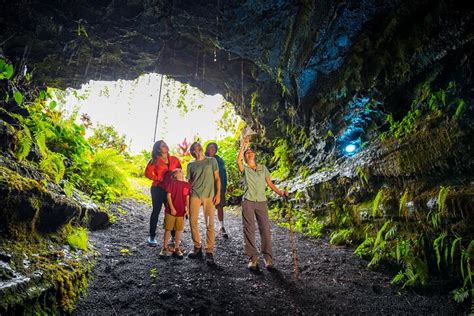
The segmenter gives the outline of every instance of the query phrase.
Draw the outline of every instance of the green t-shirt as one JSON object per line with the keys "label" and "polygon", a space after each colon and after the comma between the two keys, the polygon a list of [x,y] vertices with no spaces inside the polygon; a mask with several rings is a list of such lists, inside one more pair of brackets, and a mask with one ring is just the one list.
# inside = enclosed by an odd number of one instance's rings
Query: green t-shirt
{"label": "green t-shirt", "polygon": [[219,170],[217,162],[215,158],[207,157],[202,160],[196,160],[188,164],[187,169],[187,179],[191,182],[191,186],[192,190],[191,197],[205,198],[209,198],[215,196],[215,184],[214,171]]}
{"label": "green t-shirt", "polygon": [[250,201],[259,202],[267,201],[265,192],[267,184],[266,183],[266,176],[269,176],[270,174],[266,166],[258,164],[256,170],[254,170],[248,166],[244,165],[244,176],[245,192],[243,198]]}

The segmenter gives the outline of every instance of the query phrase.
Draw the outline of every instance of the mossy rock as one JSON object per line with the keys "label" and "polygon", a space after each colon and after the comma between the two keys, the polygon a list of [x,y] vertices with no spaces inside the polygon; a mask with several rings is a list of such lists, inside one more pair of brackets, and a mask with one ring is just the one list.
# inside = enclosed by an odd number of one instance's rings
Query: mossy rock
{"label": "mossy rock", "polygon": [[0,288],[0,314],[28,314],[43,311],[47,314],[57,314],[70,313],[74,310],[76,301],[86,291],[90,271],[94,264],[95,253],[86,249],[74,250],[68,246],[67,237],[78,229],[70,225],[58,232],[45,235],[30,231],[26,224],[14,227],[15,235],[10,239],[0,239],[3,248],[11,255],[9,275],[11,282]]}

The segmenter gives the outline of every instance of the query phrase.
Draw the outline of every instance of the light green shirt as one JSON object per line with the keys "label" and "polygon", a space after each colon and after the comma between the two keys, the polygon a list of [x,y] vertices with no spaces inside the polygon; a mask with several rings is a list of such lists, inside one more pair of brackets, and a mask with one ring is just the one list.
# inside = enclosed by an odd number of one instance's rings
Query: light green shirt
{"label": "light green shirt", "polygon": [[215,182],[214,171],[218,171],[218,165],[216,159],[212,157],[207,157],[202,160],[196,160],[188,164],[187,169],[187,179],[191,182],[191,186],[192,190],[191,197],[206,198],[214,197],[215,193]]}
{"label": "light green shirt", "polygon": [[258,164],[256,170],[254,170],[248,166],[244,165],[244,178],[245,192],[243,198],[250,201],[259,202],[267,201],[266,195],[265,193],[267,184],[266,183],[266,176],[269,176],[270,174],[266,166]]}

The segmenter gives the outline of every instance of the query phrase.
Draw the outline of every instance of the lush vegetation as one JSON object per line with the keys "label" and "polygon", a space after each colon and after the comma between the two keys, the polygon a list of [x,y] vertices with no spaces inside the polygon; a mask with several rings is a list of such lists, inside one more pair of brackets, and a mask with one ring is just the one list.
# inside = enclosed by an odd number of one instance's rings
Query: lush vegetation
{"label": "lush vegetation", "polygon": [[[14,152],[18,160],[32,160],[48,176],[50,180],[63,186],[66,194],[71,194],[74,188],[89,194],[95,201],[108,203],[115,202],[118,198],[128,195],[137,195],[129,180],[130,175],[141,175],[145,162],[143,155],[134,157],[127,153],[123,135],[119,135],[113,127],[99,124],[93,128],[87,116],[82,116],[79,124],[77,110],[69,114],[61,108],[59,96],[60,92],[51,89],[41,90],[35,89],[33,93],[26,96],[16,87],[20,82],[16,77],[12,77],[11,66],[1,59],[0,63],[3,80],[8,80],[8,88],[3,102],[8,103],[12,96],[18,107],[25,109],[29,115],[21,115],[17,113],[2,111],[19,121],[16,126]],[[92,129],[92,136],[88,138],[84,137],[87,129]]]}
{"label": "lush vegetation", "polygon": [[433,91],[429,84],[422,85],[418,92],[418,96],[413,100],[410,111],[408,111],[404,117],[397,121],[391,115],[387,115],[387,120],[389,127],[389,132],[381,134],[381,139],[383,140],[392,135],[395,139],[399,140],[414,133],[419,130],[428,123],[438,122],[448,116],[458,119],[465,113],[467,107],[464,100],[456,97],[456,86],[454,82],[450,82],[446,88]]}
{"label": "lush vegetation", "polygon": [[[430,191],[396,182],[379,183],[380,179],[371,178],[370,168],[357,166],[355,170],[355,181],[343,177],[320,183],[313,190],[313,195],[322,199],[316,201],[304,196],[303,192],[298,192],[290,199],[291,203],[283,202],[275,203],[270,212],[271,217],[281,226],[297,231],[307,236],[319,238],[323,233],[329,234],[329,242],[336,245],[357,244],[355,254],[369,260],[369,267],[376,267],[383,262],[399,267],[399,271],[393,278],[392,283],[404,287],[419,287],[427,284],[432,275],[443,275],[458,281],[459,286],[452,293],[454,300],[461,302],[473,297],[473,272],[474,242],[467,223],[469,210],[462,208],[462,197],[472,197],[472,191],[463,186],[450,186],[446,184]],[[459,92],[453,82],[444,89],[433,90],[427,83],[420,87],[410,109],[405,116],[395,121],[391,115],[387,117],[386,131],[379,136],[385,145],[407,141],[417,144],[417,137],[422,139],[428,129],[433,138],[441,144],[446,137],[446,142],[452,142],[450,131],[446,126],[457,126],[462,123],[468,108],[465,102],[457,96]],[[294,174],[295,144],[303,145],[308,140],[303,134],[299,140],[292,128],[293,124],[285,124],[279,119],[274,123],[290,137],[275,140],[273,161],[277,163],[273,175],[282,179],[299,174],[303,181],[310,172],[309,168],[303,165]],[[430,163],[429,157],[422,157],[426,153],[445,150],[449,148],[419,148],[417,152],[406,155],[400,154],[398,161],[401,169],[413,163],[419,168]],[[352,200],[348,193],[349,184],[359,192],[365,192],[362,200]],[[318,205],[318,209],[313,208],[312,202]],[[317,172],[329,170],[324,167]],[[327,137],[333,137],[332,133],[328,133]],[[424,194],[418,197],[418,191]],[[371,128],[378,128],[375,123]]]}

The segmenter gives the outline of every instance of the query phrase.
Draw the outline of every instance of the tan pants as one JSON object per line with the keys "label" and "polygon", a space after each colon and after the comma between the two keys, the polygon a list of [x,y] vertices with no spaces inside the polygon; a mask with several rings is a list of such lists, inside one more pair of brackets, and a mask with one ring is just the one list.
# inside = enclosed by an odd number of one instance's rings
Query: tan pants
{"label": "tan pants", "polygon": [[201,199],[197,197],[190,197],[190,207],[189,218],[193,243],[195,248],[201,248],[201,241],[199,229],[198,224],[199,210],[202,204],[203,206],[205,223],[206,225],[206,253],[214,253],[215,241],[214,221],[215,211],[215,206],[213,205],[212,198],[207,198]]}

